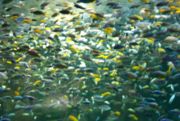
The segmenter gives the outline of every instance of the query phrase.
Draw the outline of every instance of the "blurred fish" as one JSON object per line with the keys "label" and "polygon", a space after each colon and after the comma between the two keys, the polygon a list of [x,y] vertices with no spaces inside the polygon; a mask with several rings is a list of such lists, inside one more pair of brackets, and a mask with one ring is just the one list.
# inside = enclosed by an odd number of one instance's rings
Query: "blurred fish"
{"label": "blurred fish", "polygon": [[29,49],[28,52],[28,54],[32,56],[39,57],[39,53],[35,50],[33,49]]}
{"label": "blurred fish", "polygon": [[117,44],[112,48],[117,49],[121,49],[125,47],[119,44]]}
{"label": "blurred fish", "polygon": [[78,121],[78,120],[74,115],[70,115],[69,118],[70,121]]}
{"label": "blurred fish", "polygon": [[11,26],[10,25],[10,24],[6,22],[2,24],[1,27],[4,28]]}
{"label": "blurred fish", "polygon": [[170,77],[170,79],[175,80],[180,80],[180,73],[178,73]]}
{"label": "blurred fish", "polygon": [[176,94],[173,94],[170,98],[169,100],[169,104],[171,104],[174,100],[176,96]]}
{"label": "blurred fish", "polygon": [[156,77],[162,78],[166,77],[166,74],[168,73],[161,71],[155,71],[151,74]]}
{"label": "blurred fish", "polygon": [[150,3],[152,1],[150,0],[142,0],[140,1],[146,4]]}
{"label": "blurred fish", "polygon": [[106,5],[113,9],[118,9],[122,8],[122,6],[116,2],[108,2]]}
{"label": "blurred fish", "polygon": [[158,7],[165,6],[169,5],[169,2],[167,1],[163,1],[159,2],[155,5]]}
{"label": "blurred fish", "polygon": [[55,13],[51,15],[51,17],[55,17],[58,16],[59,13]]}
{"label": "blurred fish", "polygon": [[74,5],[76,8],[83,9],[87,9],[82,6],[76,3],[74,3]]}
{"label": "blurred fish", "polygon": [[41,4],[40,7],[42,9],[44,9],[49,3],[50,2],[45,2]]}
{"label": "blurred fish", "polygon": [[166,92],[158,90],[155,90],[150,93],[154,94],[152,95],[163,96],[167,93]]}
{"label": "blurred fish", "polygon": [[79,0],[76,2],[88,3],[95,2],[97,0]]}
{"label": "blurred fish", "polygon": [[4,8],[4,10],[8,12],[12,10],[14,8],[12,7],[7,7],[9,8]]}
{"label": "blurred fish", "polygon": [[97,13],[90,13],[90,17],[94,20],[93,21],[99,20],[103,20],[105,18],[103,14]]}
{"label": "blurred fish", "polygon": [[137,4],[139,3],[136,4],[132,4],[130,7],[130,9],[137,8],[141,6],[141,4]]}
{"label": "blurred fish", "polygon": [[3,4],[7,4],[13,1],[14,0],[3,0],[2,3]]}
{"label": "blurred fish", "polygon": [[175,109],[168,110],[170,111],[168,112],[170,115],[175,114],[180,115],[180,109],[175,108]]}
{"label": "blurred fish", "polygon": [[1,115],[0,120],[1,121],[10,121],[12,120],[6,117],[2,117]]}
{"label": "blurred fish", "polygon": [[174,121],[172,120],[167,118],[163,118],[159,120],[157,121]]}
{"label": "blurred fish", "polygon": [[30,12],[36,15],[44,15],[46,14],[42,11],[38,10],[33,10]]}
{"label": "blurred fish", "polygon": [[71,14],[71,13],[68,9],[64,9],[59,11],[61,12],[59,13],[66,14]]}
{"label": "blurred fish", "polygon": [[133,20],[143,20],[145,18],[141,17],[143,16],[137,15],[136,14],[129,17],[129,18]]}
{"label": "blurred fish", "polygon": [[23,96],[25,98],[23,99],[27,99],[31,101],[32,101],[36,99],[34,96],[27,95]]}

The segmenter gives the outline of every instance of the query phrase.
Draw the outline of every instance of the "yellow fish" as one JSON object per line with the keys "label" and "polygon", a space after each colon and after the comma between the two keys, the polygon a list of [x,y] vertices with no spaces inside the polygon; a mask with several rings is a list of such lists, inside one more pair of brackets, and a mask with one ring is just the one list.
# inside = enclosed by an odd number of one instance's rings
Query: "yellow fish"
{"label": "yellow fish", "polygon": [[108,27],[104,29],[104,32],[107,34],[112,34],[113,30],[114,31],[112,27]]}
{"label": "yellow fish", "polygon": [[33,30],[35,33],[42,34],[44,32],[40,29],[37,28]]}
{"label": "yellow fish", "polygon": [[141,0],[141,2],[145,3],[149,3],[151,1],[149,0]]}
{"label": "yellow fish", "polygon": [[74,115],[70,115],[69,118],[70,121],[78,121],[78,120]]}

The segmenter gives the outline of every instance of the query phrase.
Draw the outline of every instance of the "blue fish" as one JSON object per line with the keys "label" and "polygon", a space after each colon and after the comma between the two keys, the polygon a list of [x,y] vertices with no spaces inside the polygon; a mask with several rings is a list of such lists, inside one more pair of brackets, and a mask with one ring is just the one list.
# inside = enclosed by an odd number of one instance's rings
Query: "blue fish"
{"label": "blue fish", "polygon": [[173,121],[173,120],[166,118],[162,118],[164,119],[160,119],[159,121]]}
{"label": "blue fish", "polygon": [[16,19],[16,22],[20,23],[25,19],[22,17],[20,17]]}

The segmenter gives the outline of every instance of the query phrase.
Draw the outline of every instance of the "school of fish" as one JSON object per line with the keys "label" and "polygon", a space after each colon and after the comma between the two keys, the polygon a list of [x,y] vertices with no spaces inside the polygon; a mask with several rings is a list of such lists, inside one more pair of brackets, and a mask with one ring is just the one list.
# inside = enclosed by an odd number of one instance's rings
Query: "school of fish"
{"label": "school of fish", "polygon": [[99,0],[0,0],[0,121],[180,121],[180,21],[180,0]]}

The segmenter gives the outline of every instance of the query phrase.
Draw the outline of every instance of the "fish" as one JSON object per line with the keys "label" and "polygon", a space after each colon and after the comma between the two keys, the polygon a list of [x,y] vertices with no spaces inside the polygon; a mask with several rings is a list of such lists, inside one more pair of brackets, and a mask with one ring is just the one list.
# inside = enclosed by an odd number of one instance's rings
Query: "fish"
{"label": "fish", "polygon": [[155,77],[163,78],[167,76],[167,73],[162,71],[155,71],[151,74]]}
{"label": "fish", "polygon": [[117,44],[112,48],[116,49],[120,49],[124,48],[124,46],[119,44]]}
{"label": "fish", "polygon": [[166,94],[166,92],[159,90],[155,90],[150,92],[154,95],[161,95],[162,96]]}
{"label": "fish", "polygon": [[84,3],[89,3],[97,1],[95,0],[78,0],[77,3],[81,2]]}
{"label": "fish", "polygon": [[138,15],[133,15],[129,17],[130,19],[135,20],[143,20],[144,18],[142,16]]}
{"label": "fish", "polygon": [[74,115],[70,115],[69,118],[70,121],[78,121],[78,120]]}
{"label": "fish", "polygon": [[71,14],[71,13],[68,9],[65,9],[58,11],[62,14]]}
{"label": "fish", "polygon": [[32,56],[39,57],[40,56],[38,52],[37,51],[33,49],[29,49],[27,53]]}
{"label": "fish", "polygon": [[32,101],[36,99],[34,96],[27,95],[23,96],[25,98],[23,99],[27,99],[31,101]]}
{"label": "fish", "polygon": [[169,5],[169,2],[167,1],[163,1],[159,2],[155,5],[158,7],[165,6]]}
{"label": "fish", "polygon": [[50,16],[53,17],[55,17],[59,15],[59,13],[54,13]]}
{"label": "fish", "polygon": [[14,0],[3,0],[2,3],[3,4],[8,4],[12,2]]}
{"label": "fish", "polygon": [[172,120],[167,118],[163,118],[159,120],[157,121],[174,121]]}
{"label": "fish", "polygon": [[11,121],[11,119],[6,117],[1,116],[0,119],[0,121]]}
{"label": "fish", "polygon": [[180,80],[180,73],[176,73],[178,74],[175,74],[171,76],[170,77],[171,80]]}
{"label": "fish", "polygon": [[32,10],[31,13],[33,13],[35,15],[44,15],[46,14],[42,11],[38,10]]}
{"label": "fish", "polygon": [[4,8],[5,11],[8,12],[12,10],[13,8],[14,7],[10,7],[8,8]]}
{"label": "fish", "polygon": [[74,7],[85,10],[85,9],[87,9],[82,6],[76,3],[74,3]]}
{"label": "fish", "polygon": [[[0,95],[2,93],[5,92],[5,89],[0,87]],[[1,76],[1,75],[0,75]],[[1,78],[1,77],[0,78]]]}
{"label": "fish", "polygon": [[44,9],[48,4],[49,6],[49,2],[45,2],[41,4],[40,7],[42,9]]}
{"label": "fish", "polygon": [[152,1],[150,0],[142,0],[140,1],[146,4],[148,4]]}
{"label": "fish", "polygon": [[2,24],[1,27],[3,28],[10,27],[10,24],[6,22]]}
{"label": "fish", "polygon": [[106,5],[111,8],[114,9],[119,9],[123,7],[119,4],[115,2],[108,2]]}
{"label": "fish", "polygon": [[90,17],[94,20],[92,21],[103,20],[105,18],[103,14],[97,13],[93,13],[95,12],[91,13],[90,12]]}
{"label": "fish", "polygon": [[171,115],[174,114],[176,114],[180,115],[180,109],[176,108],[174,109],[172,109],[167,112]]}
{"label": "fish", "polygon": [[141,4],[133,4],[130,6],[130,10],[131,9],[137,8],[141,6]]}
{"label": "fish", "polygon": [[176,96],[176,94],[173,94],[170,98],[168,102],[169,102],[170,105],[174,100]]}

